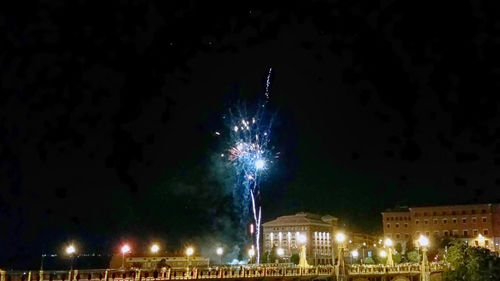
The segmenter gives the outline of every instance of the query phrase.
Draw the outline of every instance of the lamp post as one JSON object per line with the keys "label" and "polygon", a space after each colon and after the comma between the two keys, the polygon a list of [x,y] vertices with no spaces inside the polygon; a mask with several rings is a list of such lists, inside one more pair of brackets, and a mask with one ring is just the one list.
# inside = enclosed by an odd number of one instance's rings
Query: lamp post
{"label": "lamp post", "polygon": [[386,257],[387,259],[387,252],[385,250],[381,250],[379,253],[379,256],[385,259]]}
{"label": "lamp post", "polygon": [[250,262],[249,262],[250,264],[252,260],[255,255],[255,251],[252,245],[252,249],[251,247],[248,251],[248,255],[250,258]]}
{"label": "lamp post", "polygon": [[222,258],[223,252],[224,252],[222,247],[218,247],[216,250],[216,254],[220,257],[220,263],[222,266]]}
{"label": "lamp post", "polygon": [[387,265],[393,267],[394,265],[394,263],[392,255],[392,250],[393,242],[390,238],[386,238],[384,241],[384,245],[388,248],[388,256],[386,262]]}
{"label": "lamp post", "polygon": [[344,251],[344,247],[343,243],[345,242],[346,238],[345,234],[341,232],[340,232],[336,234],[335,238],[337,243],[338,249],[338,258],[336,272],[337,276],[337,280],[344,280],[345,272]]}
{"label": "lamp post", "polygon": [[122,267],[120,268],[124,269],[125,268],[124,263],[125,257],[124,259],[125,255],[126,254],[130,252],[130,250],[131,250],[129,245],[127,244],[126,244],[121,247],[122,257]]}
{"label": "lamp post", "polygon": [[424,236],[420,236],[418,240],[419,245],[422,249],[422,259],[421,272],[421,276],[420,280],[423,281],[429,281],[430,279],[429,265],[427,257],[427,251],[429,243],[429,242],[428,238]]}
{"label": "lamp post", "polygon": [[193,247],[190,247],[186,248],[186,249],[185,253],[187,257],[187,270],[188,272],[191,265],[190,257],[194,254],[194,249]]}
{"label": "lamp post", "polygon": [[307,239],[305,235],[301,234],[299,234],[298,238],[298,242],[300,246],[300,248],[299,265],[297,265],[301,268],[305,268],[309,267],[307,260],[306,251],[306,247]]}
{"label": "lamp post", "polygon": [[352,252],[351,250],[351,256],[352,258],[351,263],[354,263],[355,259],[356,261],[359,256],[359,252],[357,250],[353,250]]}
{"label": "lamp post", "polygon": [[73,256],[76,251],[76,247],[75,249],[74,245],[71,244],[67,246],[65,250],[66,254],[69,256],[70,260],[70,271],[74,270],[73,269]]}
{"label": "lamp post", "polygon": [[284,254],[284,249],[282,248],[278,248],[276,252],[280,260],[283,258]]}

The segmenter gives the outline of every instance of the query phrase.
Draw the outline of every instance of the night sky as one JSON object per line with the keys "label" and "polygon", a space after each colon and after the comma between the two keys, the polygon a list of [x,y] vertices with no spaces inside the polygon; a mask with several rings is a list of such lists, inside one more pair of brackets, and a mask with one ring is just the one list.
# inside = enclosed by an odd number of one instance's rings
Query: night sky
{"label": "night sky", "polygon": [[499,113],[500,65],[497,55],[500,43],[500,21],[486,4],[474,1],[454,1],[452,6],[428,5],[420,1],[292,1],[283,7],[265,1],[216,3],[208,1],[150,1],[40,1],[36,4],[0,9],[0,92],[0,268],[38,267],[41,253],[59,253],[65,241],[76,240],[82,253],[115,253],[120,242],[130,240],[137,250],[154,240],[162,241],[171,252],[191,242],[231,239],[238,234],[229,175],[217,157],[223,146],[213,132],[224,129],[222,117],[237,102],[245,102],[250,106],[263,96],[268,68],[273,67],[268,110],[275,114],[271,146],[282,155],[270,168],[261,188],[265,220],[300,211],[328,213],[340,218],[346,226],[359,231],[380,232],[380,211],[398,205],[412,206],[483,202],[497,203],[500,199],[500,117]]}

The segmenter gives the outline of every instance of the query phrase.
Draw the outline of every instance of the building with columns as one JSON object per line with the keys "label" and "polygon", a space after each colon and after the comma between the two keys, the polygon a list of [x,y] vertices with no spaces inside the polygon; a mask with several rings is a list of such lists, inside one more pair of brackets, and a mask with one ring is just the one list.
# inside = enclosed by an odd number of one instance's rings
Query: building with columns
{"label": "building with columns", "polygon": [[298,253],[299,245],[298,240],[300,235],[306,236],[306,249],[309,264],[331,264],[332,258],[333,234],[336,231],[338,219],[332,216],[327,215],[323,216],[310,213],[296,213],[298,214],[278,217],[277,219],[263,223],[263,246],[264,252],[269,252],[275,249],[283,249],[283,258],[290,258],[293,253]]}
{"label": "building with columns", "polygon": [[467,241],[470,245],[486,247],[492,250],[499,250],[500,238],[500,206],[497,204],[475,204],[473,205],[456,205],[425,207],[400,207],[382,212],[382,219],[384,235],[403,245],[408,241],[416,240],[421,234],[431,238],[453,237]]}

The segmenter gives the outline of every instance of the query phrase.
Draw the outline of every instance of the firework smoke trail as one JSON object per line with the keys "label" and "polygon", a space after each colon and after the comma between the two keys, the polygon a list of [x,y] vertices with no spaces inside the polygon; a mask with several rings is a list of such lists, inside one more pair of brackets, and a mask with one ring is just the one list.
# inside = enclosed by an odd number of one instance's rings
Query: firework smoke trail
{"label": "firework smoke trail", "polygon": [[[262,210],[258,203],[258,198],[260,194],[259,187],[260,176],[264,174],[267,167],[274,161],[271,159],[276,158],[267,147],[269,143],[272,123],[270,118],[265,114],[265,105],[269,99],[269,91],[272,68],[270,68],[267,76],[266,83],[265,96],[266,100],[259,105],[253,115],[253,117],[249,117],[245,107],[238,107],[235,115],[230,110],[230,134],[228,154],[220,154],[225,157],[230,161],[238,179],[243,188],[243,201],[246,205],[243,211],[242,218],[247,217],[247,211],[250,206],[251,208],[255,229],[254,237],[256,246],[256,263],[260,263],[260,230],[261,226]],[[221,135],[217,131],[216,135]],[[249,196],[251,201],[247,201]],[[251,206],[247,204],[251,203]]]}

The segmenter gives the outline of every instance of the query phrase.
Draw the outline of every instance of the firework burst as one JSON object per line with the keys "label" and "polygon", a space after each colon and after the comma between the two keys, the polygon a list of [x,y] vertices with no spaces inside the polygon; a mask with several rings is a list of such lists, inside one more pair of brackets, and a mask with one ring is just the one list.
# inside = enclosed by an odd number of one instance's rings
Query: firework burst
{"label": "firework burst", "polygon": [[[239,106],[234,110],[230,110],[229,129],[229,136],[227,153],[222,153],[220,156],[226,158],[235,172],[237,180],[236,190],[242,191],[240,195],[243,202],[242,215],[242,219],[247,219],[250,208],[252,214],[253,226],[251,231],[256,247],[256,262],[260,263],[260,230],[262,213],[262,209],[259,203],[259,183],[261,178],[277,156],[272,154],[268,146],[270,140],[271,132],[272,118],[266,114],[265,105],[269,99],[270,78],[272,70],[270,68],[266,81],[265,100],[258,105],[254,112],[249,113],[245,106]],[[221,135],[218,131],[215,135]]]}

